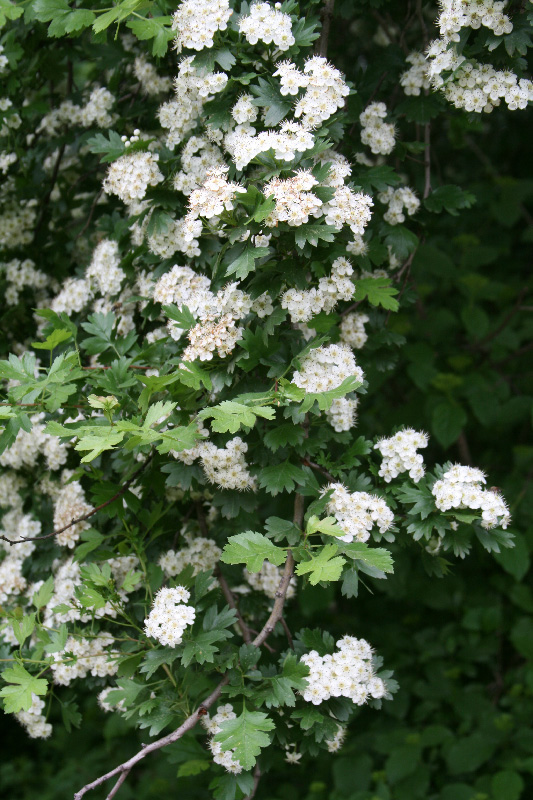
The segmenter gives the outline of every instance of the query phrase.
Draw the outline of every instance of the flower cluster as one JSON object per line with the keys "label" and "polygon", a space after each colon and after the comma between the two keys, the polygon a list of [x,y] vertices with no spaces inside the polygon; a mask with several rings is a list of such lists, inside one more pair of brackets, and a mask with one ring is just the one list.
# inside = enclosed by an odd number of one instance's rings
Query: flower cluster
{"label": "flower cluster", "polygon": [[371,218],[371,213],[370,209],[373,205],[372,198],[368,195],[359,192],[355,193],[348,186],[342,186],[335,189],[335,194],[333,198],[325,204],[323,209],[326,223],[335,227],[340,231],[344,224],[347,224],[355,235],[362,235]]}
{"label": "flower cluster", "polygon": [[117,295],[120,291],[121,285],[126,276],[124,272],[120,267],[120,258],[118,245],[115,241],[104,239],[97,246],[93,252],[92,260],[85,274],[86,279],[88,279],[92,288],[103,295]]}
{"label": "flower cluster", "polygon": [[138,152],[122,156],[111,164],[103,184],[104,192],[117,195],[124,203],[128,204],[145,197],[148,186],[154,186],[165,180],[158,166],[159,155],[148,152]]}
{"label": "flower cluster", "polygon": [[[55,502],[54,513],[54,529],[58,530],[70,524],[73,520],[86,515],[94,509],[86,501],[83,489],[79,481],[72,481],[62,488]],[[91,526],[87,520],[83,520],[71,526],[55,537],[57,544],[73,548],[82,532]]]}
{"label": "flower cluster", "polygon": [[334,753],[338,752],[342,747],[344,740],[346,736],[346,729],[343,725],[338,725],[337,730],[334,736],[330,739],[326,739],[325,742],[329,753]]}
{"label": "flower cluster", "polygon": [[255,45],[260,40],[267,44],[273,43],[282,51],[290,48],[296,42],[292,34],[291,17],[280,11],[282,3],[276,3],[274,9],[268,2],[256,2],[251,5],[249,14],[239,19],[239,30],[250,44]]}
{"label": "flower cluster", "polygon": [[384,479],[388,483],[402,472],[408,471],[410,477],[416,482],[424,477],[425,472],[422,455],[415,451],[428,446],[428,435],[407,427],[390,438],[383,438],[373,447],[381,453],[383,458],[379,473]]}
{"label": "flower cluster", "polygon": [[0,171],[4,175],[7,173],[10,166],[17,161],[17,156],[15,152],[4,152],[6,151],[0,153]]}
{"label": "flower cluster", "polygon": [[345,98],[349,93],[349,89],[342,77],[341,72],[327,62],[326,58],[319,56],[314,56],[306,60],[302,73],[293,62],[287,61],[279,64],[274,76],[280,78],[280,90],[283,95],[289,94],[294,95],[298,94],[301,88],[305,88],[305,93],[296,103],[294,114],[296,118],[302,117],[303,124],[310,127],[319,126],[345,104]]}
{"label": "flower cluster", "polygon": [[157,640],[164,646],[175,647],[181,643],[184,631],[186,627],[193,624],[195,617],[195,608],[186,604],[190,598],[190,594],[184,587],[178,586],[173,588],[162,588],[157,593],[150,613],[144,621],[146,635]]}
{"label": "flower cluster", "polygon": [[219,217],[224,210],[233,210],[235,194],[239,192],[246,192],[244,188],[235,183],[228,182],[226,176],[228,167],[216,167],[209,170],[201,188],[193,190],[189,198],[189,218],[203,217],[209,220]]}
{"label": "flower cluster", "polygon": [[202,361],[211,360],[216,352],[220,358],[224,358],[231,353],[237,343],[242,337],[242,329],[236,326],[235,318],[230,314],[224,314],[220,316],[210,315],[189,330],[188,337],[190,343],[183,352],[182,357],[184,361],[194,361],[198,359]]}
{"label": "flower cluster", "polygon": [[362,705],[370,698],[379,699],[387,696],[387,689],[382,679],[376,677],[372,661],[372,648],[366,640],[349,636],[345,636],[336,643],[338,649],[332,654],[321,656],[314,650],[301,657],[301,662],[307,665],[310,671],[307,678],[308,686],[302,693],[303,700],[318,705],[332,697],[346,697],[357,705]]}
{"label": "flower cluster", "polygon": [[496,36],[512,33],[513,27],[512,23],[507,15],[503,13],[506,3],[499,0],[440,0],[441,12],[437,21],[443,41],[460,42],[459,34],[462,28],[469,27],[476,30],[483,26],[491,29]]}
{"label": "flower cluster", "polygon": [[[246,580],[253,589],[264,594],[271,599],[275,599],[279,586],[282,575],[282,570],[269,562],[264,561],[260,571],[256,573],[252,573],[245,569],[242,571]],[[295,596],[296,588],[296,580],[293,575],[288,585],[286,595],[287,600],[291,599]]]}
{"label": "flower cluster", "polygon": [[171,149],[181,142],[186,135],[195,128],[198,117],[202,113],[203,104],[212,98],[212,94],[224,89],[229,78],[223,73],[216,73],[194,67],[192,63],[194,57],[189,57],[182,60],[179,66],[178,73],[174,81],[175,93],[174,97],[160,106],[158,114],[159,121],[162,127],[168,130],[165,143]]}
{"label": "flower cluster", "polygon": [[0,265],[0,269],[8,283],[8,285],[4,293],[5,302],[9,305],[16,305],[19,300],[19,296],[22,291],[27,288],[41,292],[47,287],[50,279],[45,273],[35,268],[35,263],[29,259],[25,259],[21,261],[18,259],[14,259]]}
{"label": "flower cluster", "polygon": [[160,76],[152,63],[150,63],[144,55],[140,55],[135,58],[133,69],[133,73],[135,77],[140,83],[142,91],[145,95],[152,96],[160,94],[164,92],[168,92],[172,86],[172,82],[170,78],[166,76]]}
{"label": "flower cluster", "polygon": [[417,211],[420,206],[420,201],[409,187],[402,187],[395,189],[389,186],[386,191],[380,193],[378,196],[379,201],[388,205],[388,209],[383,216],[384,220],[391,225],[396,225],[405,221],[404,209],[410,217]]}
{"label": "flower cluster", "polygon": [[53,653],[54,660],[50,667],[53,674],[54,682],[59,685],[69,685],[75,678],[85,678],[89,672],[92,676],[103,677],[115,674],[119,666],[113,658],[118,656],[118,652],[111,650],[104,650],[113,644],[114,640],[113,636],[106,632],[102,632],[93,638],[88,638],[69,636],[62,651]]}
{"label": "flower cluster", "polygon": [[331,312],[339,301],[343,300],[348,301],[353,297],[354,287],[351,278],[353,270],[348,260],[341,256],[333,262],[330,276],[321,278],[317,287],[309,290],[299,290],[292,288],[286,291],[281,297],[281,306],[289,311],[292,322],[307,322],[314,316],[322,311]]}
{"label": "flower cluster", "polygon": [[510,521],[510,514],[504,499],[498,491],[494,489],[487,490],[482,487],[486,480],[483,472],[479,469],[460,465],[455,465],[444,473],[441,479],[436,481],[432,489],[437,508],[442,511],[447,511],[451,509],[464,509],[481,510],[482,527],[489,529],[498,525],[506,529]]}
{"label": "flower cluster", "polygon": [[9,249],[29,244],[32,240],[37,214],[36,208],[37,200],[30,200],[28,201],[20,201],[16,206],[4,208],[0,216],[0,247]]}
{"label": "flower cluster", "polygon": [[279,131],[264,131],[255,136],[255,128],[248,125],[239,125],[225,137],[224,145],[234,161],[237,168],[242,171],[258,154],[272,150],[276,159],[283,161],[292,161],[298,153],[302,153],[314,146],[314,137],[307,127],[297,122],[284,121],[281,125]]}
{"label": "flower cluster", "polygon": [[26,711],[20,711],[15,714],[16,719],[22,724],[30,738],[46,739],[52,734],[52,725],[48,723],[42,713],[45,706],[45,701],[40,698],[36,694],[32,693],[32,700],[30,708]]}
{"label": "flower cluster", "polygon": [[225,448],[217,448],[212,442],[203,442],[198,446],[201,462],[206,476],[211,483],[217,484],[220,488],[244,490],[250,488],[256,490],[256,479],[251,476],[244,456],[248,449],[247,444],[239,437],[235,437],[226,443]]}
{"label": "flower cluster", "polygon": [[[229,772],[234,774],[238,774],[242,771],[242,767],[239,761],[235,759],[233,750],[223,750],[220,744],[214,741],[214,737],[209,739],[209,747],[213,755],[213,759],[214,763],[221,765]],[[204,715],[201,719],[201,723],[211,736],[213,737],[222,730],[221,723],[227,720],[236,719],[236,715],[231,704],[226,704],[217,708],[216,714],[211,718],[209,714]]]}
{"label": "flower cluster", "polygon": [[365,542],[370,538],[370,534],[375,524],[378,528],[380,533],[386,532],[393,524],[394,516],[391,510],[382,498],[363,492],[355,492],[351,493],[340,483],[328,485],[324,491],[332,491],[327,508],[328,513],[333,514],[344,533],[340,540],[348,543],[354,541]]}
{"label": "flower cluster", "polygon": [[77,125],[88,128],[94,125],[106,129],[112,126],[116,117],[110,111],[116,99],[107,88],[96,86],[91,92],[86,102],[83,106],[76,105],[69,100],[65,101],[42,118],[36,130],[36,134],[43,132],[53,137],[58,134],[62,126],[67,125],[72,126]]}
{"label": "flower cluster", "polygon": [[166,230],[152,234],[148,239],[148,247],[151,252],[164,258],[169,258],[173,256],[176,251],[180,251],[190,258],[193,258],[200,255],[199,241],[198,238],[202,233],[202,221],[188,216],[168,223]]}
{"label": "flower cluster", "polygon": [[253,103],[253,97],[249,94],[244,94],[239,97],[237,102],[233,107],[231,113],[234,120],[240,125],[246,123],[252,123],[257,119],[258,113],[258,108]]}
{"label": "flower cluster", "polygon": [[417,96],[421,95],[421,90],[426,90],[430,88],[430,81],[427,62],[423,54],[418,52],[413,52],[406,57],[406,61],[412,66],[402,74],[400,78],[400,83],[406,95]]}
{"label": "flower cluster", "polygon": [[342,343],[325,346],[321,346],[312,350],[309,354],[302,359],[300,370],[293,373],[292,382],[298,387],[304,389],[306,393],[317,393],[329,391],[339,387],[348,377],[354,377],[361,384],[364,379],[363,371],[356,363],[353,354],[348,346]]}
{"label": "flower cluster", "polygon": [[222,552],[213,540],[202,537],[190,538],[186,537],[187,546],[177,551],[171,549],[162,554],[158,562],[166,576],[172,577],[176,576],[189,566],[193,568],[193,575],[197,575],[199,572],[213,570],[220,558]]}
{"label": "flower cluster", "polygon": [[359,119],[362,127],[361,138],[362,143],[370,147],[372,153],[387,155],[391,153],[394,147],[395,141],[395,129],[393,124],[384,122],[387,112],[386,104],[382,102],[373,102],[361,113]]}
{"label": "flower cluster", "polygon": [[318,217],[323,214],[322,201],[310,190],[319,183],[308,170],[300,170],[294,177],[286,179],[274,178],[264,186],[263,193],[267,196],[274,196],[276,203],[275,208],[265,220],[265,224],[269,227],[274,227],[282,220],[293,226],[299,226],[309,221],[309,216]]}
{"label": "flower cluster", "polygon": [[176,42],[176,48],[179,52],[183,47],[200,51],[204,48],[212,48],[214,43],[214,34],[219,30],[226,30],[228,21],[233,12],[229,6],[228,0],[184,0],[173,15],[172,28],[177,31]]}
{"label": "flower cluster", "polygon": [[361,349],[368,339],[368,335],[365,330],[365,324],[369,321],[369,317],[362,312],[352,312],[343,316],[340,326],[340,340],[354,349]]}
{"label": "flower cluster", "polygon": [[31,417],[32,428],[30,432],[20,429],[13,444],[0,455],[0,467],[10,467],[16,470],[26,468],[33,468],[42,454],[45,459],[47,470],[56,470],[67,461],[68,445],[63,443],[56,437],[45,433],[44,414],[40,413]]}
{"label": "flower cluster", "polygon": [[330,407],[326,412],[326,417],[329,423],[336,432],[340,432],[350,430],[356,423],[356,412],[359,401],[357,397],[354,398],[344,397],[334,399]]}
{"label": "flower cluster", "polygon": [[214,168],[224,166],[221,150],[207,138],[202,136],[191,136],[181,151],[181,170],[175,175],[173,183],[175,189],[188,196],[195,189],[201,187],[207,176],[208,171]]}

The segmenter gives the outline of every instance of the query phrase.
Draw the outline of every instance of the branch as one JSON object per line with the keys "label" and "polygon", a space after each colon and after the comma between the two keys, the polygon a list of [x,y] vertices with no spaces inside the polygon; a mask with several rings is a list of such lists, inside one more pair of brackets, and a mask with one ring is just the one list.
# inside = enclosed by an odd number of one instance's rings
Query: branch
{"label": "branch", "polygon": [[332,474],[324,468],[317,464],[318,463],[313,462],[308,459],[303,459],[302,462],[304,465],[309,467],[319,472],[331,482],[336,482],[336,480]]}
{"label": "branch", "polygon": [[99,778],[83,787],[78,792],[74,794],[74,800],[79,800],[89,791],[96,788],[109,779],[119,775],[121,778],[124,773],[127,774],[135,765],[149,754],[176,741],[195,726],[204,712],[202,709],[209,709],[219,698],[224,687],[229,681],[229,675],[226,675],[212,692],[202,703],[195,712],[184,721],[181,726],[171,733],[145,746],[131,758]]}
{"label": "branch", "polygon": [[335,0],[325,0],[325,2],[321,13],[322,25],[321,33],[315,47],[315,54],[326,58],[327,53],[328,43],[331,21],[333,14]]}
{"label": "branch", "polygon": [[129,773],[129,770],[125,770],[120,776],[117,781],[115,785],[111,790],[107,796],[106,800],[111,800],[115,796],[118,791],[120,787],[125,781]]}
{"label": "branch", "polygon": [[217,578],[223,594],[229,607],[233,609],[236,612],[237,622],[242,633],[243,638],[246,644],[250,644],[252,642],[252,638],[250,630],[243,618],[238,608],[231,590],[228,585],[219,565],[217,564],[214,571],[215,577]]}
{"label": "branch", "polygon": [[253,787],[251,793],[244,800],[253,800],[256,794],[261,776],[261,770],[258,763],[256,765],[253,775],[254,782]]}
{"label": "branch", "polygon": [[11,545],[31,541],[39,541],[54,537],[70,528],[80,522],[87,520],[99,511],[112,503],[126,492],[139,475],[144,471],[153,458],[153,452],[146,460],[132,475],[123,485],[122,487],[113,497],[96,507],[86,514],[74,519],[69,523],[61,528],[54,531],[48,534],[34,537],[27,537],[20,539],[8,539],[5,535],[0,535],[0,539]]}
{"label": "branch", "polygon": [[295,649],[294,646],[293,638],[287,623],[284,617],[283,616],[279,619],[286,635],[289,645],[289,647],[293,650]]}
{"label": "branch", "polygon": [[[431,192],[431,126],[428,122],[424,127],[424,142],[425,146],[424,155],[424,171],[425,177],[423,199],[427,198]],[[427,90],[425,94],[429,94]]]}
{"label": "branch", "polygon": [[[118,790],[122,782],[120,778],[147,755],[176,741],[195,726],[201,717],[219,698],[225,685],[229,683],[230,677],[228,672],[213,691],[187,719],[173,732],[145,746],[132,757],[104,775],[83,787],[74,796],[74,800],[80,800],[89,791],[96,788],[111,778],[120,776],[112,791]],[[273,630],[277,622],[282,618],[283,608],[287,591],[294,570],[294,559],[290,550],[288,550],[284,571],[276,592],[274,605],[271,614],[262,629],[252,642],[255,647],[263,644]],[[294,524],[301,528],[303,523],[304,509],[304,497],[296,493],[294,507]]]}
{"label": "branch", "polygon": [[499,335],[509,323],[512,319],[521,309],[521,305],[523,300],[529,291],[528,287],[524,287],[519,294],[517,299],[512,309],[508,313],[498,327],[493,331],[489,333],[481,339],[476,342],[472,345],[472,349],[481,349],[490,341]]}

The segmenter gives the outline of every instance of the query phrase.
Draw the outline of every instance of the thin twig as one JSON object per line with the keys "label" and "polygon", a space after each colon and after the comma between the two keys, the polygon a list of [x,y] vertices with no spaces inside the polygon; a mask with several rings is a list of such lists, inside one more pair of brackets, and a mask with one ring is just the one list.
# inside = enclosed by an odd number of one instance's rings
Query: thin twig
{"label": "thin twig", "polygon": [[73,241],[77,241],[79,237],[83,235],[88,228],[90,224],[97,204],[102,194],[103,190],[104,189],[100,189],[96,194],[91,205],[88,217],[82,229],[78,233]]}
{"label": "thin twig", "polygon": [[118,779],[116,783],[107,796],[106,800],[111,800],[117,793],[120,787],[126,779],[128,775],[130,770],[125,770]]}
{"label": "thin twig", "polygon": [[[80,800],[89,791],[96,788],[111,778],[128,771],[150,753],[160,749],[176,741],[195,726],[201,717],[219,698],[225,685],[229,682],[230,677],[228,672],[223,678],[215,689],[185,721],[173,732],[145,746],[132,757],[105,774],[80,789],[74,796],[74,800]],[[289,549],[283,573],[276,592],[274,606],[270,615],[262,629],[252,642],[255,647],[263,644],[273,630],[276,624],[281,618],[287,591],[293,573],[294,559]],[[304,497],[298,493],[295,497],[294,512],[294,522],[298,527],[302,527],[304,511]]]}
{"label": "thin twig", "polygon": [[11,545],[31,541],[38,541],[48,539],[54,537],[67,530],[76,524],[83,521],[87,520],[99,511],[112,503],[125,493],[135,480],[146,468],[153,458],[153,452],[146,460],[132,475],[123,485],[119,491],[110,499],[96,507],[86,514],[74,519],[69,523],[63,527],[45,535],[34,537],[30,537],[14,540],[9,540],[5,535],[0,535],[0,539]]}
{"label": "thin twig", "polygon": [[324,57],[328,56],[327,55],[328,42],[332,16],[333,18],[334,0],[325,0],[325,2],[321,13],[322,27],[320,36],[315,47],[315,54]]}
{"label": "thin twig", "polygon": [[461,457],[462,463],[468,466],[472,465],[472,459],[468,441],[464,432],[462,430],[457,440],[457,444],[460,457]]}
{"label": "thin twig", "polygon": [[287,623],[284,617],[282,616],[281,615],[280,621],[286,635],[289,645],[289,647],[293,650],[295,649],[294,646],[293,638]]}
{"label": "thin twig", "polygon": [[226,581],[218,563],[214,570],[214,574],[218,581],[224,596],[229,607],[235,611],[238,625],[241,631],[244,640],[246,644],[250,644],[252,642],[252,638],[250,630],[239,610],[232,592]]}
{"label": "thin twig", "polygon": [[258,763],[256,766],[253,775],[254,782],[253,787],[251,793],[244,800],[253,800],[256,794],[259,784],[261,776],[261,770]]}
{"label": "thin twig", "polygon": [[524,287],[520,292],[514,305],[497,328],[476,342],[470,347],[473,349],[481,349],[490,341],[496,337],[502,332],[512,319],[521,309],[521,305],[523,300],[529,291],[529,287]]}
{"label": "thin twig", "polygon": [[325,469],[316,463],[311,461],[308,459],[303,459],[302,462],[305,466],[309,466],[319,472],[330,481],[335,482],[335,477]]}
{"label": "thin twig", "polygon": [[429,122],[424,127],[424,142],[425,146],[424,155],[424,177],[425,175],[424,186],[423,199],[427,198],[431,192],[431,126]]}

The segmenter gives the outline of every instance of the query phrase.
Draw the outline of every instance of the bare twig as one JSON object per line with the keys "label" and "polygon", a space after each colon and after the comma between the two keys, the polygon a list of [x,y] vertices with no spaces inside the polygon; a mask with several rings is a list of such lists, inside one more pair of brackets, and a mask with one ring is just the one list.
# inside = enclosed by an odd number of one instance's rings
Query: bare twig
{"label": "bare twig", "polygon": [[512,319],[521,309],[521,305],[523,300],[529,291],[528,287],[524,287],[520,292],[514,305],[497,328],[472,345],[472,349],[481,349],[490,341],[496,337],[502,332]]}
{"label": "bare twig", "polygon": [[83,521],[87,520],[99,511],[112,503],[125,493],[140,474],[144,471],[153,458],[152,452],[145,461],[132,475],[123,485],[121,488],[113,497],[96,507],[86,514],[74,519],[69,523],[61,528],[45,535],[34,537],[28,537],[20,539],[12,540],[3,535],[0,536],[0,539],[11,545],[31,541],[36,541],[48,539],[54,537],[67,530],[76,524]]}
{"label": "bare twig", "polygon": [[258,763],[256,766],[253,775],[254,782],[253,787],[251,793],[244,800],[253,800],[256,794],[259,784],[261,776],[261,770]]}
{"label": "bare twig", "polygon": [[457,445],[460,456],[462,463],[468,466],[472,465],[472,459],[468,442],[468,441],[464,432],[462,430],[457,440]]}
{"label": "bare twig", "polygon": [[128,775],[130,770],[125,770],[119,777],[116,783],[107,796],[106,800],[111,800],[115,796],[119,789],[126,779]]}
{"label": "bare twig", "polygon": [[425,146],[424,155],[424,176],[425,174],[424,186],[423,199],[427,198],[431,192],[431,126],[429,122],[424,127],[424,142]]}
{"label": "bare twig", "polygon": [[88,228],[90,224],[97,204],[99,199],[102,195],[103,189],[100,189],[96,194],[91,205],[89,213],[86,221],[83,227],[76,236],[74,241],[77,241],[78,238],[83,235]]}
{"label": "bare twig", "polygon": [[305,466],[309,466],[319,472],[330,481],[335,482],[335,478],[327,470],[316,463],[311,461],[308,459],[303,459],[302,462]]}
{"label": "bare twig", "polygon": [[237,623],[241,631],[244,640],[246,644],[250,644],[252,642],[252,638],[250,629],[244,620],[239,610],[232,592],[223,574],[219,565],[215,566],[214,574],[218,581],[224,596],[229,607],[236,611]]}
{"label": "bare twig", "polygon": [[321,13],[322,27],[320,36],[315,46],[315,54],[326,58],[327,52],[329,35],[332,16],[333,18],[334,2],[336,0],[325,0],[323,8]]}
{"label": "bare twig", "polygon": [[282,616],[281,615],[280,621],[283,628],[285,632],[289,645],[289,647],[293,650],[295,649],[294,646],[293,638],[287,623],[284,617]]}

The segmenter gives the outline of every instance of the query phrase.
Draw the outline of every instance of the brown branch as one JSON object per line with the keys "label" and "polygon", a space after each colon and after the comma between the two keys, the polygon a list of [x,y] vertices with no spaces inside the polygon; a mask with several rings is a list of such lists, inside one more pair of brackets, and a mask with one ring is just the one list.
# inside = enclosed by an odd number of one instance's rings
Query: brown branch
{"label": "brown branch", "polygon": [[253,800],[256,794],[259,784],[261,776],[261,770],[258,763],[256,764],[253,775],[254,782],[253,787],[251,793],[244,800]]}
{"label": "brown branch", "polygon": [[322,27],[320,36],[315,46],[315,54],[323,57],[327,56],[328,41],[330,32],[331,20],[333,16],[334,4],[335,0],[325,0],[323,8],[321,12]]}
{"label": "brown branch", "polygon": [[476,342],[470,347],[473,349],[481,349],[483,346],[496,337],[502,332],[512,319],[521,309],[521,305],[523,300],[529,291],[528,287],[524,287],[520,292],[516,301],[512,309],[508,313],[498,327],[493,331],[489,333],[484,337]]}
{"label": "brown branch", "polygon": [[246,644],[251,644],[252,638],[250,630],[243,618],[239,610],[232,592],[223,575],[220,567],[218,563],[214,570],[214,574],[218,581],[225,599],[229,607],[236,611],[237,623],[241,631],[244,640]]}
{"label": "brown branch", "polygon": [[34,236],[37,234],[43,222],[50,199],[58,177],[61,163],[66,147],[66,142],[61,145],[57,156],[52,173],[50,186],[41,203],[41,211],[40,213],[34,229]]}
{"label": "brown branch", "polygon": [[457,440],[457,445],[459,453],[462,463],[468,466],[472,465],[472,459],[468,442],[468,441],[464,432],[462,430]]}
{"label": "brown branch", "polygon": [[229,674],[224,677],[213,691],[202,703],[195,712],[191,715],[175,730],[169,734],[151,743],[146,745],[130,759],[83,787],[78,792],[74,794],[74,800],[80,800],[87,792],[96,788],[111,778],[124,773],[128,773],[135,765],[149,754],[176,741],[195,726],[203,714],[203,709],[209,709],[219,698],[224,687],[229,681]]}
{"label": "brown branch", "polygon": [[[74,800],[80,800],[89,791],[96,788],[109,779],[127,773],[148,754],[164,747],[176,741],[195,726],[204,713],[204,709],[209,709],[219,698],[225,685],[230,681],[228,672],[213,691],[189,717],[173,732],[145,746],[132,757],[104,775],[83,787],[74,796]],[[281,619],[287,591],[293,573],[294,559],[290,550],[288,550],[284,571],[276,592],[274,605],[271,614],[262,629],[252,642],[255,647],[263,644],[273,630],[276,623]],[[294,508],[294,524],[301,528],[304,514],[304,497],[296,493]]]}
{"label": "brown branch", "polygon": [[116,783],[107,796],[106,800],[111,800],[117,793],[121,786],[125,781],[128,775],[130,770],[125,770],[119,777]]}
{"label": "brown branch", "polygon": [[54,537],[67,530],[76,524],[83,521],[87,520],[99,511],[112,503],[125,493],[135,480],[141,474],[151,461],[153,457],[153,452],[146,460],[132,475],[123,485],[121,489],[110,499],[96,507],[86,514],[74,519],[69,523],[61,528],[45,535],[34,537],[28,537],[16,540],[9,540],[5,535],[0,535],[0,539],[11,545],[19,543],[23,543],[29,541],[39,541]]}
{"label": "brown branch", "polygon": [[102,195],[103,189],[100,189],[96,194],[91,205],[89,213],[86,221],[82,229],[79,231],[74,240],[76,242],[80,236],[84,234],[88,228],[90,224],[97,204],[99,199]]}
{"label": "brown branch", "polygon": [[294,644],[291,632],[285,619],[282,615],[280,621],[286,635],[289,645],[292,650],[294,650]]}
{"label": "brown branch", "polygon": [[[431,126],[429,122],[424,127],[424,142],[425,146],[424,155],[424,173],[425,177],[424,186],[423,199],[427,198],[431,192]],[[425,94],[428,94],[427,90]]]}
{"label": "brown branch", "polygon": [[327,470],[316,463],[311,461],[308,459],[303,459],[302,462],[305,466],[309,466],[319,472],[330,481],[335,482],[336,479]]}

